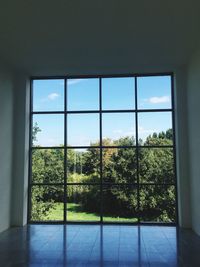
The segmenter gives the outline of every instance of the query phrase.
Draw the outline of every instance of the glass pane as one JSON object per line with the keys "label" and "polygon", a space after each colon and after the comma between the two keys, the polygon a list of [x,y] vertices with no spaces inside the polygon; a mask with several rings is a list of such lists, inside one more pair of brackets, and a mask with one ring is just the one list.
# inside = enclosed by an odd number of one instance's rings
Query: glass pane
{"label": "glass pane", "polygon": [[68,128],[67,126],[68,134],[68,146],[83,146],[98,145],[99,143],[99,114],[72,114],[68,115]]}
{"label": "glass pane", "polygon": [[68,183],[96,183],[100,182],[100,149],[96,148],[90,148],[88,149],[68,149],[67,152],[67,171],[68,169],[67,179]]}
{"label": "glass pane", "polygon": [[34,221],[52,221],[63,220],[64,205],[63,204],[63,191],[64,187],[60,186],[32,186],[31,195],[31,220]]}
{"label": "glass pane", "polygon": [[33,111],[64,111],[64,80],[62,79],[54,80],[50,79],[48,80],[33,80]]}
{"label": "glass pane", "polygon": [[68,185],[67,188],[67,220],[70,221],[99,221],[100,219],[100,186],[86,185]]}
{"label": "glass pane", "polygon": [[130,149],[120,148],[105,148],[107,149],[103,149],[102,155],[103,154],[102,160],[103,158],[103,182],[106,183],[136,183],[137,181],[137,176],[136,172],[137,168],[136,155],[136,150],[131,148]]}
{"label": "glass pane", "polygon": [[141,148],[139,151],[139,169],[140,183],[175,183],[174,164],[173,149],[167,148]]}
{"label": "glass pane", "polygon": [[141,217],[141,221],[156,222],[174,222],[176,221],[175,214],[175,187],[173,186],[158,186],[150,185],[148,186],[141,186],[140,191],[140,207],[141,211],[140,213]]}
{"label": "glass pane", "polygon": [[141,109],[162,109],[171,108],[171,76],[152,76],[150,77],[138,77],[137,79],[138,99],[138,108]]}
{"label": "glass pane", "polygon": [[63,183],[64,181],[64,150],[62,149],[36,149],[32,151],[32,182],[35,183]]}
{"label": "glass pane", "polygon": [[102,81],[102,109],[107,110],[122,110],[135,109],[135,79],[133,78],[129,78],[125,77],[127,78],[103,78]]}
{"label": "glass pane", "polygon": [[172,113],[170,112],[147,112],[143,113],[139,113],[138,116],[138,130],[139,144],[142,145],[161,145],[159,146],[166,145],[172,145],[173,141],[172,120]]}
{"label": "glass pane", "polygon": [[106,146],[113,145],[126,145],[130,146],[131,145],[135,145],[135,113],[105,113],[103,114],[102,115],[102,130],[103,142]]}
{"label": "glass pane", "polygon": [[64,144],[64,115],[46,114],[45,115],[41,114],[33,115],[33,119],[32,138],[33,146],[51,147],[52,146],[63,146]]}
{"label": "glass pane", "polygon": [[68,79],[67,82],[67,106],[69,111],[82,110],[98,110],[99,108],[99,79],[93,79],[89,78],[91,79]]}
{"label": "glass pane", "polygon": [[103,191],[103,221],[118,222],[137,222],[137,191],[136,187],[132,186],[124,186],[115,185],[111,186],[104,186]]}

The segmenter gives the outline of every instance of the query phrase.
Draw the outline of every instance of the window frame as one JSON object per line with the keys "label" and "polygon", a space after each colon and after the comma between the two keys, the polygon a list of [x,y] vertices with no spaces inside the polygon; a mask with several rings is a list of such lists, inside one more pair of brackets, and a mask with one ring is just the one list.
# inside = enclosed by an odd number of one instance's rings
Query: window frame
{"label": "window frame", "polygon": [[[178,208],[177,185],[176,149],[175,113],[174,94],[174,76],[173,72],[167,72],[163,73],[129,74],[115,75],[76,75],[54,76],[34,76],[30,77],[30,97],[29,142],[29,166],[28,189],[28,223],[35,224],[91,224],[111,224],[152,225],[178,225]],[[103,220],[103,211],[102,202],[103,187],[105,186],[122,185],[116,183],[108,184],[103,183],[102,150],[108,148],[132,148],[136,150],[136,155],[137,169],[136,167],[137,183],[127,183],[123,185],[127,186],[137,186],[137,208],[140,209],[140,187],[143,186],[174,186],[175,190],[175,222],[165,223],[167,222],[142,222],[140,216],[138,216],[137,221],[132,223],[128,222],[107,222]],[[67,185],[96,185],[100,186],[101,198],[101,209],[100,220],[92,222],[88,221],[67,221]],[[174,172],[174,183],[140,183],[138,152],[140,148],[146,149],[157,148],[170,148],[173,150]],[[31,191],[33,186],[50,186],[55,185],[64,187],[64,213],[63,220],[59,221],[35,221],[31,220]],[[138,144],[138,113],[143,113],[156,112],[171,112],[172,120],[172,125],[173,141],[172,145],[151,146],[142,146]],[[67,183],[67,149],[80,149],[82,148],[86,149],[89,148],[96,148],[100,149],[100,183]],[[32,151],[36,149],[64,149],[64,183],[32,183],[31,179],[32,175]],[[111,113],[125,113],[133,113],[135,116],[135,138],[136,142],[134,146],[102,146],[102,114]],[[144,77],[155,77],[158,76],[171,76],[171,108],[159,109],[142,109],[138,108],[138,98],[137,94],[138,90],[137,85],[137,78]],[[99,146],[67,146],[67,114],[99,114],[99,129],[100,133]],[[102,109],[102,78],[134,78],[135,107],[134,109],[120,110],[114,110]],[[36,114],[64,114],[64,147],[55,146],[37,147],[32,146],[32,137],[33,115]],[[83,78],[97,78],[99,81],[99,110],[81,110],[67,111],[67,79],[80,79]],[[64,80],[64,111],[33,111],[33,80],[53,80],[58,79]]]}

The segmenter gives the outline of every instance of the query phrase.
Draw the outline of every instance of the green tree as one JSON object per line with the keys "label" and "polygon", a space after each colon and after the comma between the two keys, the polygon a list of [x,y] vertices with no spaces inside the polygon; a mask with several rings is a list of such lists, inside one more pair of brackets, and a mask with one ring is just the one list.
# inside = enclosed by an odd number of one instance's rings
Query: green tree
{"label": "green tree", "polygon": [[33,127],[32,130],[32,146],[33,144],[33,143],[37,141],[37,136],[38,132],[41,132],[41,130],[38,125],[37,122],[36,122]]}
{"label": "green tree", "polygon": [[[175,199],[174,186],[155,186],[151,185],[145,186],[140,186],[140,211],[137,210],[137,187],[128,185],[137,182],[137,160],[136,149],[129,146],[135,146],[135,138],[125,137],[114,141],[107,139],[102,140],[102,146],[112,146],[131,147],[129,148],[103,148],[102,151],[103,191],[103,212],[107,215],[129,217],[140,215],[143,220],[154,221],[174,221],[175,216],[174,199]],[[162,146],[171,145],[173,140],[172,130],[170,129],[165,132],[151,134],[144,140],[139,140],[139,145],[144,145],[138,149],[139,169],[139,175],[140,183],[150,184],[174,183],[174,165],[173,150],[170,148],[163,148]],[[100,182],[100,148],[89,148],[82,151],[71,149],[67,149],[67,174],[68,182],[90,183],[93,184]],[[64,149],[33,149],[32,162],[32,181],[36,183],[63,183],[64,173]],[[46,218],[50,209],[54,208],[54,202],[63,202],[63,187],[51,186],[33,186],[32,195],[32,219],[37,220]],[[76,186],[67,186],[67,196],[69,202],[79,203],[84,211],[95,212],[100,212],[100,206],[101,194],[99,185],[83,186],[85,185]],[[36,124],[33,133],[33,141],[37,140],[37,134],[40,130]],[[147,146],[160,146],[159,148],[151,148]],[[94,146],[99,144],[91,144]]]}

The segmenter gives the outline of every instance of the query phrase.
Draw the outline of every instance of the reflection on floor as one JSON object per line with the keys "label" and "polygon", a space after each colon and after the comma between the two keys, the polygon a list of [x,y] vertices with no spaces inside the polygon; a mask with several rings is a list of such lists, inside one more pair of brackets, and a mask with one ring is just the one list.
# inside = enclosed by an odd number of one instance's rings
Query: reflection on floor
{"label": "reflection on floor", "polygon": [[51,266],[55,267],[60,266],[92,266],[90,267],[100,266],[117,267],[115,266],[162,267],[183,266],[187,267],[200,266],[200,238],[195,235],[192,231],[186,230],[179,230],[174,227],[159,226],[141,226],[103,225],[105,226],[95,225],[33,225],[20,228],[13,228],[0,234],[0,267],[20,266],[18,267],[29,266],[33,267],[40,266]]}

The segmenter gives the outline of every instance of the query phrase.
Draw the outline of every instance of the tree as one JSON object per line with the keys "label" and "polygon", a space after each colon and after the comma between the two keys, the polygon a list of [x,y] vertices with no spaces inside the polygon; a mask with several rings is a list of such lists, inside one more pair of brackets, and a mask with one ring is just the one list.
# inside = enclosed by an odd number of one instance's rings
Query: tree
{"label": "tree", "polygon": [[[103,197],[103,209],[104,215],[130,217],[135,217],[140,216],[142,220],[155,221],[174,221],[175,215],[175,209],[174,205],[175,197],[174,186],[144,185],[140,186],[139,196],[140,202],[140,211],[137,210],[137,187],[133,185],[129,185],[137,182],[137,165],[139,162],[139,177],[140,183],[145,183],[166,184],[174,182],[174,165],[173,150],[170,148],[163,148],[162,146],[171,145],[173,138],[172,130],[170,129],[165,132],[151,134],[144,141],[139,139],[139,145],[144,145],[138,149],[138,163],[137,158],[136,149],[130,146],[135,146],[135,138],[124,137],[114,141],[107,139],[102,140],[102,146],[119,146],[123,148],[102,148]],[[78,203],[84,211],[93,212],[100,212],[101,193],[100,186],[94,184],[100,184],[100,148],[89,148],[84,150],[67,149],[67,176],[68,182],[75,183],[89,183],[95,185],[71,185],[67,187],[67,192],[68,202]],[[32,180],[36,183],[63,183],[64,175],[64,149],[34,149],[32,157]],[[47,187],[43,186],[33,186],[32,195],[32,219],[37,220],[47,218],[49,210],[54,207],[54,202],[63,202],[63,187],[52,186]],[[38,125],[34,125],[33,140],[37,140],[36,135],[40,130]],[[149,148],[150,144],[152,146],[161,146],[158,148]],[[100,145],[97,143],[92,146]]]}
{"label": "tree", "polygon": [[36,122],[33,127],[32,130],[32,146],[33,144],[33,143],[37,141],[37,136],[38,132],[41,132],[41,130],[38,125],[37,122]]}
{"label": "tree", "polygon": [[[108,184],[107,186],[104,186],[103,194],[104,204],[104,212],[111,215],[119,216],[120,212],[124,216],[137,216],[139,211],[140,216],[145,220],[154,221],[174,221],[175,215],[174,201],[175,199],[174,186],[142,186],[140,190],[140,211],[137,210],[137,192],[135,188],[130,189],[130,187],[125,184],[136,182],[136,169],[137,165],[135,148],[119,148],[117,149],[105,149],[105,155],[103,152],[103,181]],[[169,148],[163,148],[162,145],[171,144],[172,142],[172,131],[168,130],[166,133],[162,132],[158,134],[156,133],[147,137],[146,141],[142,143],[146,146],[151,145],[157,145],[162,147],[158,148],[140,148],[138,156],[139,158],[139,173],[140,183],[153,183],[157,184],[174,183],[173,149]],[[84,208],[85,209],[92,212],[99,210],[99,206],[95,205],[97,198],[96,191],[93,196],[93,190],[90,191],[85,193],[84,201],[81,202]],[[135,140],[126,137],[116,141],[120,146],[128,146],[134,144]],[[95,162],[96,155],[93,150],[93,154],[88,154],[87,163]],[[98,164],[90,164],[90,172],[93,172],[96,168]],[[118,185],[109,185],[110,184],[120,184]]]}

